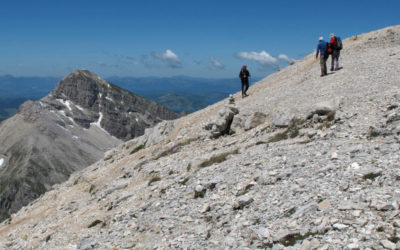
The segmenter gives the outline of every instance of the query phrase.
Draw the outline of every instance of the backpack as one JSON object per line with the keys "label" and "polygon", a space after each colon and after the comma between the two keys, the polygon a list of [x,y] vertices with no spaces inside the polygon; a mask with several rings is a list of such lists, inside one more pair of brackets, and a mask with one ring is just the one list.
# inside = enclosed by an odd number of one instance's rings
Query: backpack
{"label": "backpack", "polygon": [[329,57],[330,53],[331,55],[333,51],[332,47],[332,44],[331,43],[327,43],[327,48],[326,53]]}
{"label": "backpack", "polygon": [[337,50],[341,50],[343,47],[343,45],[340,37],[336,37],[336,48]]}
{"label": "backpack", "polygon": [[249,77],[248,76],[248,72],[245,72],[248,70],[244,69],[241,69],[239,76],[241,79]]}

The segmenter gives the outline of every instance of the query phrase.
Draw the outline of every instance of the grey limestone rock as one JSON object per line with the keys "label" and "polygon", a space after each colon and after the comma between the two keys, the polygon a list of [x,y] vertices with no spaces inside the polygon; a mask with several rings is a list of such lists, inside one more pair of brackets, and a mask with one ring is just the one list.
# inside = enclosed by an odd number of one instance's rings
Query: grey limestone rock
{"label": "grey limestone rock", "polygon": [[385,239],[386,240],[381,240],[380,243],[385,249],[389,249],[394,250],[396,249],[396,244],[390,241]]}
{"label": "grey limestone rock", "polygon": [[248,205],[254,201],[253,197],[251,197],[247,195],[242,195],[244,196],[240,196],[235,202],[233,206],[234,209],[241,209]]}
{"label": "grey limestone rock", "polygon": [[145,129],[145,133],[143,137],[138,138],[138,145],[146,145],[146,147],[148,147],[158,143],[163,140],[168,136],[170,132],[172,132],[175,127],[175,122],[173,121],[162,121],[153,127]]}
{"label": "grey limestone rock", "polygon": [[267,228],[261,227],[263,228],[259,228],[257,231],[257,233],[260,237],[265,238],[270,238],[271,236],[269,230]]}
{"label": "grey limestone rock", "polygon": [[313,115],[317,114],[318,116],[322,116],[327,115],[332,112],[336,112],[339,108],[339,101],[337,100],[329,100],[321,102],[320,102],[314,105],[307,116],[309,118],[313,117]]}
{"label": "grey limestone rock", "polygon": [[318,204],[314,201],[313,201],[309,203],[296,209],[296,212],[291,216],[296,217],[303,215],[305,213],[311,213],[317,210],[318,206]]}
{"label": "grey limestone rock", "polygon": [[215,117],[204,126],[205,130],[209,131],[209,137],[213,138],[217,138],[222,135],[227,134],[229,134],[231,125],[235,115],[239,113],[238,109],[232,106],[225,106],[225,107],[221,109]]}
{"label": "grey limestone rock", "polygon": [[287,110],[277,111],[272,117],[272,121],[271,122],[273,126],[280,128],[284,128],[289,126],[291,122],[295,119],[296,115]]}
{"label": "grey limestone rock", "polygon": [[254,128],[266,122],[267,115],[261,112],[255,112],[247,118],[244,125],[245,130],[249,130]]}

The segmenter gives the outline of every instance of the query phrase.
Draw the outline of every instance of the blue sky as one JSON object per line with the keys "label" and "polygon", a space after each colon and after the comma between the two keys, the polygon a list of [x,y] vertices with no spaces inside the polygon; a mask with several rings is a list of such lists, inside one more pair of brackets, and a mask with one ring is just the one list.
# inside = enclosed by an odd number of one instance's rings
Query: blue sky
{"label": "blue sky", "polygon": [[[29,1],[13,0],[0,3],[0,75],[9,74],[17,76],[63,76],[76,69],[83,68],[88,69],[103,77],[116,76],[166,76],[183,75],[215,78],[236,77],[242,65],[246,64],[253,76],[263,77],[275,70],[286,65],[291,58],[300,59],[314,50],[319,36],[327,37],[332,32],[344,38],[393,25],[400,25],[400,0],[355,0],[313,1],[221,0],[175,0],[109,1],[41,0]],[[328,3],[335,6],[328,7]]]}

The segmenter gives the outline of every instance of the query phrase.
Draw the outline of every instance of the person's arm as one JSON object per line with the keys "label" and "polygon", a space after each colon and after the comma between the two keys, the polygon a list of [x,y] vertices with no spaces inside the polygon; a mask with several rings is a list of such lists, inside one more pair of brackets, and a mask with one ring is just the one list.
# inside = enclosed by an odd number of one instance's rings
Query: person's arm
{"label": "person's arm", "polygon": [[320,46],[320,45],[317,46],[316,55],[316,59],[318,59],[319,52]]}

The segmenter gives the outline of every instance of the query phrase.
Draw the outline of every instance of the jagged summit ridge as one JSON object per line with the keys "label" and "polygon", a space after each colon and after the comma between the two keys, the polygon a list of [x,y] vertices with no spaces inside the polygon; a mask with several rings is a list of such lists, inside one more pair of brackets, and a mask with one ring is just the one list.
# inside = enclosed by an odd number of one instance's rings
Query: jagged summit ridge
{"label": "jagged summit ridge", "polygon": [[[77,70],[64,77],[56,86],[50,95],[57,99],[63,99],[72,101],[79,105],[81,105],[86,108],[92,107],[101,93],[105,92],[105,88],[111,88],[111,84],[95,74],[87,70]],[[86,98],[82,98],[82,96],[86,96]]]}
{"label": "jagged summit ridge", "polygon": [[61,82],[66,81],[71,81],[66,79],[80,79],[93,80],[101,82],[103,84],[108,85],[108,82],[103,79],[99,76],[92,72],[86,69],[78,69],[65,76],[61,81]]}
{"label": "jagged summit ridge", "polygon": [[[319,76],[320,67],[313,53],[250,87],[249,97],[242,99],[240,93],[234,94],[235,104],[230,104],[225,100],[177,120],[163,122],[146,131],[145,135],[126,142],[107,152],[105,158],[86,169],[73,175],[66,183],[56,186],[42,197],[12,216],[10,220],[0,226],[0,246],[13,249],[30,248],[59,249],[151,249],[338,249],[395,249],[400,247],[398,242],[400,223],[398,218],[400,200],[399,163],[400,135],[400,85],[398,77],[400,54],[400,25],[343,40],[344,46],[341,57],[342,69],[323,78]],[[226,125],[236,133],[220,133],[210,139],[210,131],[215,132],[214,128],[227,131]]]}

